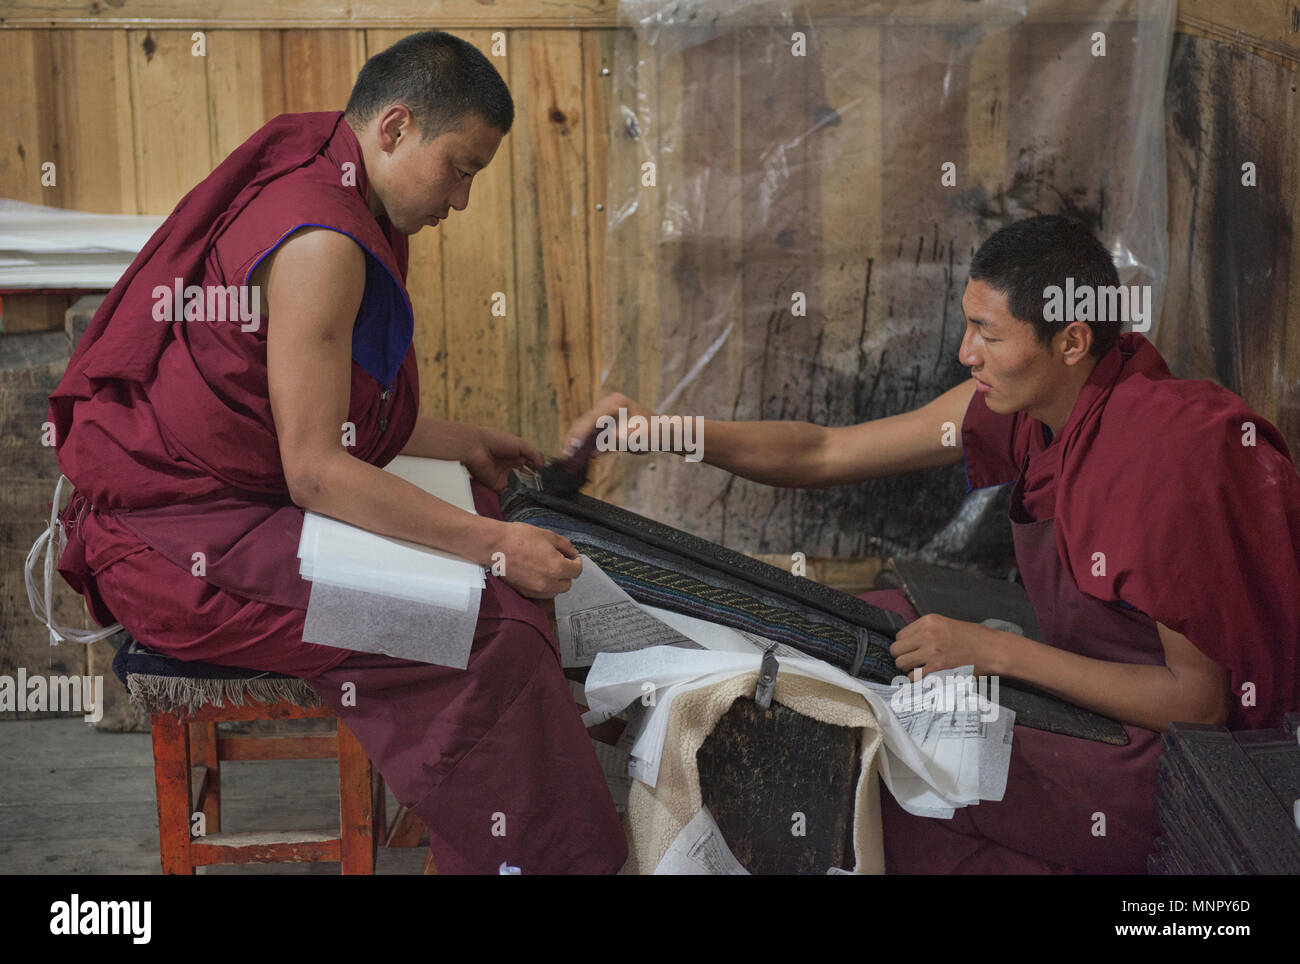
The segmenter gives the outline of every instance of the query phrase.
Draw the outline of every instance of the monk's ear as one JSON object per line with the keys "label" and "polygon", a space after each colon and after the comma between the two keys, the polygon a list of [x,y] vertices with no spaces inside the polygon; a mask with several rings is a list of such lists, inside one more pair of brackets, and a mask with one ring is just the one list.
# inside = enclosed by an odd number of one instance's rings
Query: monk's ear
{"label": "monk's ear", "polygon": [[1094,334],[1091,327],[1085,322],[1076,321],[1068,324],[1061,334],[1063,341],[1061,346],[1063,357],[1066,363],[1071,365],[1076,364],[1087,358],[1091,350]]}
{"label": "monk's ear", "polygon": [[416,126],[410,110],[404,104],[396,103],[385,108],[376,115],[375,137],[379,148],[386,153],[391,153],[403,139],[416,138]]}

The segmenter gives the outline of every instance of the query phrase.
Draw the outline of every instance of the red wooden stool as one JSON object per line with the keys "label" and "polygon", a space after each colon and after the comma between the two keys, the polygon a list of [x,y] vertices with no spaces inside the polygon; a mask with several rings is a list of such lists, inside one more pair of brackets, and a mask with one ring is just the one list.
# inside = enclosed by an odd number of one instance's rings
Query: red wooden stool
{"label": "red wooden stool", "polygon": [[[317,861],[339,861],[344,874],[373,874],[377,848],[385,839],[384,783],[358,741],[341,720],[334,735],[240,736],[217,733],[217,723],[228,721],[338,718],[330,707],[305,707],[288,700],[264,703],[250,700],[241,705],[204,705],[194,711],[156,711],[151,714],[162,870],[166,874],[191,874],[201,865]],[[317,831],[222,832],[220,826],[220,763],[227,760],[270,760],[338,757],[340,828],[338,835]],[[199,811],[204,814],[206,835],[194,838],[190,821]]]}

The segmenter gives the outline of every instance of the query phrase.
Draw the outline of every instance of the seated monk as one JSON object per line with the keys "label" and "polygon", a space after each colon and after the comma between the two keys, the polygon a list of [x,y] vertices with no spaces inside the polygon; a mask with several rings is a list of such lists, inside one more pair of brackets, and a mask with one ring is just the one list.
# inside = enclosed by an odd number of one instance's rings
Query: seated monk
{"label": "seated monk", "polygon": [[[1018,567],[1047,643],[934,614],[919,618],[900,591],[884,591],[863,597],[911,619],[890,650],[900,671],[925,673],[973,664],[975,673],[1023,681],[1124,723],[1130,743],[1120,747],[1016,726],[1005,798],[958,810],[951,821],[911,816],[882,793],[886,868],[894,873],[1144,873],[1154,838],[1155,771],[1163,730],[1176,721],[1244,728],[1273,727],[1300,705],[1300,480],[1280,433],[1234,394],[1208,381],[1175,379],[1147,338],[1120,333],[1117,321],[1053,321],[1045,308],[1049,287],[1114,286],[1120,282],[1110,256],[1085,226],[1061,217],[1043,215],[1010,225],[991,236],[973,257],[962,303],[967,322],[959,357],[975,376],[914,411],[835,429],[793,421],[704,423],[703,461],[768,485],[817,488],[964,462],[970,489],[1014,483],[1009,511]],[[617,393],[603,400],[569,430],[571,451],[596,427],[596,419],[626,407],[629,417],[656,414]],[[961,449],[951,443],[960,424]]]}
{"label": "seated monk", "polygon": [[[402,803],[424,819],[439,872],[498,873],[503,863],[527,873],[617,873],[625,860],[627,840],[564,675],[546,617],[536,601],[565,591],[582,567],[568,540],[534,527],[503,522],[497,497],[512,467],[541,464],[534,447],[504,432],[419,417],[413,314],[405,287],[409,236],[467,208],[473,177],[492,160],[514,117],[512,97],[492,64],[471,45],[444,33],[424,32],[405,38],[365,63],[345,111],[280,115],[254,134],[181,201],[107,298],[80,342],[50,403],[60,466],[76,490],[62,517],[69,537],[59,567],[103,626],[118,620],[140,643],[174,657],[290,674],[307,680],[350,727]],[[487,580],[467,670],[305,643],[302,634],[311,585],[299,576],[297,552],[305,509],[489,565],[498,551],[509,561],[504,577]],[[466,512],[381,469],[397,454],[461,461],[470,470],[478,515]],[[178,295],[188,287],[240,295],[213,317],[210,299]]]}

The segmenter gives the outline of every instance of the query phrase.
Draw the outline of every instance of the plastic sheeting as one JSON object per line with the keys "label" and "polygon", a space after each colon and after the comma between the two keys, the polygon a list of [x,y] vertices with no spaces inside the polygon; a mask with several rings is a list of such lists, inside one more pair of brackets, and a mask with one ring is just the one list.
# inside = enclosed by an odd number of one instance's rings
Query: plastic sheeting
{"label": "plastic sheeting", "polygon": [[[981,241],[1002,225],[1039,213],[1071,213],[1092,225],[1116,259],[1123,284],[1151,284],[1156,319],[1167,265],[1163,96],[1175,7],[1166,0],[1034,3],[984,2],[813,3],[623,0],[613,88],[624,126],[611,140],[602,382],[659,410],[724,419],[800,419],[828,425],[851,424],[916,408],[969,376],[956,357],[965,325],[960,303],[970,258]],[[929,550],[932,557],[960,558],[977,523],[961,466],[819,492],[770,489],[669,455],[614,458],[602,489],[633,509],[745,551],[841,556]]]}

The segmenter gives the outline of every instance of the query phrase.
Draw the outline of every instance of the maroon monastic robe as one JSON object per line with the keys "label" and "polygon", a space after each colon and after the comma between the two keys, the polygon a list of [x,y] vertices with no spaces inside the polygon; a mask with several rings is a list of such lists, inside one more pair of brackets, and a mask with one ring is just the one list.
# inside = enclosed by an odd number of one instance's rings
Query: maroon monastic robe
{"label": "maroon monastic robe", "polygon": [[[370,214],[370,192],[359,143],[339,112],[281,115],[259,130],[181,201],[105,300],[78,346],[51,402],[59,465],[77,489],[62,515],[68,536],[58,568],[103,625],[116,619],[142,643],[177,658],[281,672],[308,678],[331,704],[345,681],[357,694],[357,706],[335,705],[401,799],[429,823],[437,864],[442,871],[495,872],[502,860],[530,871],[617,871],[627,848],[604,778],[570,696],[542,609],[494,577],[485,585],[469,670],[454,670],[302,642],[310,585],[300,576],[296,554],[304,512],[290,501],[269,404],[265,321],[186,319],[166,291],[189,286],[245,285],[259,261],[301,225],[317,225],[348,234],[367,251],[366,288],[353,333],[349,420],[355,427],[354,456],[381,467],[403,448],[417,423],[418,389],[411,308],[406,292],[407,238]],[[500,515],[494,494],[474,483],[480,513]]]}
{"label": "maroon monastic robe", "polygon": [[1015,481],[1027,456],[1023,501],[1031,519],[1055,518],[1055,539],[1061,563],[1080,592],[1090,597],[1139,612],[1187,637],[1198,649],[1229,672],[1234,701],[1228,725],[1233,728],[1279,727],[1282,715],[1300,704],[1300,479],[1282,434],[1234,394],[1208,381],[1174,378],[1154,346],[1140,334],[1128,334],[1095,365],[1058,439],[1045,440],[1042,424],[1022,411],[1006,417],[989,412],[983,395],[974,396],[962,428],[968,482],[973,489]]}
{"label": "maroon monastic robe", "polygon": [[[184,571],[203,571],[201,582],[249,600],[305,611],[311,585],[299,577],[296,553],[304,513],[288,498],[270,406],[266,367],[266,325],[189,320],[156,321],[158,285],[244,285],[260,260],[294,229],[311,223],[350,235],[368,251],[366,290],[354,333],[349,421],[356,425],[354,456],[382,466],[402,449],[414,428],[419,400],[411,308],[403,285],[407,266],[407,239],[369,212],[370,195],[359,144],[339,111],[280,116],[263,127],[184,198],[113,289],[84,334],[50,403],[60,466],[77,490],[63,517],[73,523],[59,568],[104,624],[117,617],[101,597],[93,576],[105,567],[148,546]],[[254,645],[244,633],[197,633],[182,657],[308,676],[340,663],[347,651],[301,642],[284,625]],[[481,606],[485,615],[504,613],[548,631],[539,609],[490,579]]]}
{"label": "maroon monastic robe", "polygon": [[[963,423],[963,444],[971,488],[1015,481],[1010,510],[1018,564],[1048,643],[1095,659],[1159,665],[1164,662],[1156,622],[1175,628],[1229,672],[1234,693],[1231,726],[1268,726],[1297,706],[1297,621],[1300,617],[1300,482],[1280,434],[1232,394],[1207,382],[1174,380],[1153,346],[1139,335],[1126,335],[1092,371],[1059,437],[1027,414],[996,415],[976,393]],[[1161,748],[1159,734],[1130,724],[1128,746],[1116,747],[1016,726],[1005,798],[959,810],[950,821],[913,817],[886,795],[882,802],[887,871],[943,874],[1069,872],[1142,873],[1153,846],[1155,771]],[[868,595],[872,602],[916,618],[906,601],[893,593]],[[1242,445],[1245,422],[1253,423],[1255,445]]]}

